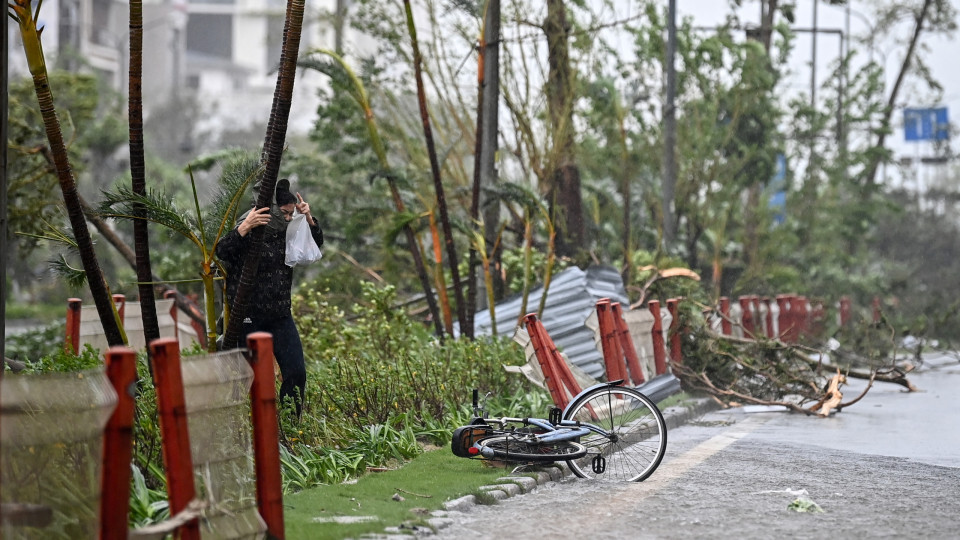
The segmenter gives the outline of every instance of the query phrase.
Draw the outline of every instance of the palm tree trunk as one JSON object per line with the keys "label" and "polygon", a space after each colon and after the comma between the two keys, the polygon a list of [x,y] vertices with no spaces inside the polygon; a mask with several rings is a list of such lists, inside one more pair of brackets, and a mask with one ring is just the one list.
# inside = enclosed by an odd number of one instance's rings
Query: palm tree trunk
{"label": "palm tree trunk", "polygon": [[93,243],[84,216],[53,101],[40,39],[29,0],[16,0],[16,4],[10,4],[18,22],[29,68],[32,76],[40,110],[68,216],[80,254],[88,285],[102,324],[107,341],[110,346],[124,345],[126,341],[117,312],[94,250]]}
{"label": "palm tree trunk", "polygon": [[[131,177],[133,192],[139,195],[146,195],[146,190],[142,108],[142,41],[143,35],[142,0],[130,0],[129,12],[130,42],[128,116]],[[160,337],[159,326],[155,300],[155,289],[152,283],[152,273],[148,231],[148,222],[144,219],[137,219],[133,221],[136,262],[135,267],[137,276],[144,335],[147,344]],[[145,213],[143,206],[138,204],[134,214],[142,217]],[[150,347],[146,347],[149,355]]]}
{"label": "palm tree trunk", "polygon": [[442,183],[440,169],[432,134],[422,75],[422,57],[419,49],[410,0],[404,0],[408,30],[411,40],[419,106],[437,199],[441,221],[457,306],[458,320],[462,335],[473,338],[473,329],[467,327],[466,308],[458,266],[459,260],[457,256]]}
{"label": "palm tree trunk", "polygon": [[[288,123],[293,91],[304,12],[304,0],[288,0],[284,26],[280,64],[274,96],[264,144],[264,155],[265,167],[260,183],[256,207],[260,208],[270,206],[276,185]],[[251,230],[251,246],[241,272],[240,282],[232,305],[231,314],[224,337],[224,349],[238,348],[240,339],[240,327],[247,310],[247,303],[255,285],[254,281],[260,259],[264,230],[263,226]]]}

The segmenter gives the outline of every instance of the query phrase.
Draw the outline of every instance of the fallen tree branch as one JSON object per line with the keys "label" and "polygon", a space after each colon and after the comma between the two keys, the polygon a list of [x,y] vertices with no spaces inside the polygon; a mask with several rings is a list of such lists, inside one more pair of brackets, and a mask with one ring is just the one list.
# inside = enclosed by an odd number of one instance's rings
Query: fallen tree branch
{"label": "fallen tree branch", "polygon": [[867,393],[872,386],[875,378],[871,378],[868,382],[866,387],[857,397],[852,400],[848,402],[839,404],[836,409],[839,413],[843,408],[854,404],[861,400]]}
{"label": "fallen tree branch", "polygon": [[[907,369],[893,367],[886,370],[871,370],[867,371],[850,368],[845,374],[847,377],[864,380],[884,382],[901,385],[911,392],[918,390],[906,377],[906,373],[912,371],[912,367]],[[818,369],[822,368],[822,351],[802,345],[792,345],[784,343],[778,339],[767,339],[768,342],[779,350],[788,351],[796,358]],[[709,338],[743,344],[756,344],[757,340],[724,335],[707,328],[704,331]],[[802,353],[802,351],[820,355],[821,359],[814,359]]]}
{"label": "fallen tree branch", "polygon": [[814,415],[815,413],[795,403],[787,401],[767,400],[754,397],[734,390],[721,388],[715,385],[705,373],[695,373],[690,370],[681,364],[673,364],[673,370],[682,372],[682,376],[688,380],[692,379],[698,381],[704,385],[709,393],[716,397],[722,396],[735,398],[740,401],[758,405],[773,406],[782,406],[794,412],[802,413],[808,415]]}

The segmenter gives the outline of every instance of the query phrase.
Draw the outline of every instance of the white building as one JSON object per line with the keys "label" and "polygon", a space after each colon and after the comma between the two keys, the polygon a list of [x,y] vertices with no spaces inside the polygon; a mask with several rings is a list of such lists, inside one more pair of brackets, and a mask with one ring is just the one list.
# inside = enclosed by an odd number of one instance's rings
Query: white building
{"label": "white building", "polygon": [[[279,60],[286,4],[281,0],[143,0],[143,92],[145,120],[149,122],[150,113],[162,105],[181,98],[197,98],[202,117],[198,119],[195,131],[215,135],[226,130],[243,130],[265,124],[269,116]],[[128,31],[129,3],[125,0],[46,0],[41,8],[40,21],[44,28],[42,39],[48,66],[65,67],[72,70],[92,70],[113,88],[126,95],[129,56]],[[346,44],[347,52],[370,52],[370,42],[343,25],[343,35],[337,36],[334,21],[337,10],[346,11],[350,0],[307,0],[300,52],[318,48],[334,49],[338,41]],[[296,81],[289,128],[291,134],[308,132],[315,118],[317,87],[326,84],[325,76],[313,71],[300,71]],[[26,63],[16,24],[8,18],[10,68],[12,73],[26,73]]]}

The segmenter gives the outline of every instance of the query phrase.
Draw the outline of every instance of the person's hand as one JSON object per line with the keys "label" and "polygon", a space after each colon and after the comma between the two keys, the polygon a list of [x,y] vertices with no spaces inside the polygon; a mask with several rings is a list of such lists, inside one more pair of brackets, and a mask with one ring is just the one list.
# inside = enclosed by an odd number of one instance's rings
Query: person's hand
{"label": "person's hand", "polygon": [[310,208],[309,204],[305,202],[303,198],[298,191],[296,194],[298,201],[295,205],[297,211],[302,214],[306,216],[307,220],[310,225],[314,225],[315,221],[310,212]]}
{"label": "person's hand", "polygon": [[249,212],[244,220],[238,227],[238,232],[241,236],[245,236],[252,229],[270,222],[271,218],[269,207],[261,207],[253,210]]}

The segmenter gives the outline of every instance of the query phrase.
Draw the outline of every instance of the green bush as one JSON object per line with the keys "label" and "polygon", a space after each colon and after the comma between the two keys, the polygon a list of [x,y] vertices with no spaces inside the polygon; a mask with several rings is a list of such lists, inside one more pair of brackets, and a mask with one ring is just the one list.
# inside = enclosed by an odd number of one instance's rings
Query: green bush
{"label": "green bush", "polygon": [[321,293],[312,291],[296,298],[294,304],[308,362],[308,386],[304,417],[324,417],[328,425],[333,420],[358,427],[386,424],[397,414],[411,414],[418,425],[433,419],[441,419],[468,397],[473,388],[499,393],[514,393],[522,381],[517,377],[508,377],[502,365],[521,363],[525,360],[521,348],[504,338],[483,338],[475,340],[436,340],[428,328],[413,321],[403,312],[392,307],[396,303],[395,288],[365,285],[363,295],[363,302],[354,309],[358,316],[352,321],[345,320],[337,310],[325,302]]}

